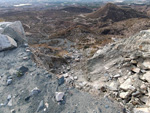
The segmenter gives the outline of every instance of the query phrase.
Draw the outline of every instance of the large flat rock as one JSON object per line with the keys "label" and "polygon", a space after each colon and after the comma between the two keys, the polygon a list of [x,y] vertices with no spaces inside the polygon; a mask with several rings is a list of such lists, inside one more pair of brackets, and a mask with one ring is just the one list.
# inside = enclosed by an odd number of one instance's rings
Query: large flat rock
{"label": "large flat rock", "polygon": [[6,35],[7,35],[14,39],[18,44],[23,44],[25,40],[25,34],[24,29],[20,21],[17,21],[13,22],[0,22],[0,33]]}
{"label": "large flat rock", "polygon": [[7,49],[11,49],[17,47],[17,45],[16,41],[12,38],[6,35],[4,35],[0,34],[0,51],[6,50]]}

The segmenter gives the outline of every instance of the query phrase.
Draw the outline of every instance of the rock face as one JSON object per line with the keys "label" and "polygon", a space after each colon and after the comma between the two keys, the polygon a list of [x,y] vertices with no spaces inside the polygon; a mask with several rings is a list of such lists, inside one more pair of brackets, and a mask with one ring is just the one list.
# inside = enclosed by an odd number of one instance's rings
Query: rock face
{"label": "rock face", "polygon": [[132,9],[127,9],[121,8],[114,4],[110,3],[109,3],[107,4],[103,7],[92,13],[87,16],[87,17],[92,18],[100,18],[104,21],[109,20],[109,19],[116,22],[117,21],[119,21],[131,18],[141,18],[145,17],[143,18],[148,17],[140,12],[138,12]]}
{"label": "rock face", "polygon": [[[109,87],[105,90],[107,90],[107,94],[113,97],[113,99],[115,94],[116,101],[117,100],[122,100],[122,103],[129,108],[131,112],[132,110],[136,113],[140,111],[145,113],[149,112],[149,108],[147,108],[149,105],[149,100],[144,97],[149,98],[150,96],[150,88],[149,90],[150,78],[149,64],[150,60],[150,30],[144,30],[132,36],[127,39],[122,39],[116,42],[107,45],[97,51],[92,58],[89,59],[87,63],[87,71],[85,76],[88,81],[94,83],[98,81],[103,81],[103,86],[110,84],[111,88]],[[115,84],[119,84],[115,87],[114,82],[115,80]],[[112,90],[112,88],[115,88],[115,90]],[[134,109],[132,108],[137,107]]]}
{"label": "rock face", "polygon": [[20,21],[16,21],[14,22],[1,22],[0,25],[0,33],[6,35],[10,36],[12,38],[19,44],[23,44],[25,40],[25,36],[24,29],[22,26],[21,22]]}
{"label": "rock face", "polygon": [[[150,45],[150,30],[144,30],[137,34],[128,38],[129,39],[124,39],[107,45],[103,48],[98,50],[94,55],[93,57],[88,60],[87,66],[87,70],[91,75],[90,77],[92,82],[94,78],[96,79],[99,77],[111,68],[111,70],[118,68],[118,71],[120,70],[119,68],[126,67],[128,68],[129,66],[129,70],[132,70],[134,68],[138,68],[141,70],[146,69],[146,68],[143,64],[145,58],[147,60],[145,61],[150,61],[150,49],[149,51]],[[131,61],[135,59],[138,60],[137,64],[133,64]],[[137,67],[134,66],[137,65]],[[98,74],[100,75],[97,75]]]}
{"label": "rock face", "polygon": [[[103,112],[101,113],[107,112],[107,113],[111,112],[115,113],[119,112],[121,113],[123,111],[123,107],[117,103],[116,102],[112,102],[109,98],[101,98],[103,99],[96,98],[91,95],[90,94],[85,92],[81,92],[68,84],[67,83],[66,85],[67,81],[63,84],[62,84],[64,81],[64,77],[61,81],[62,85],[58,85],[57,75],[50,73],[43,68],[41,67],[37,67],[37,65],[31,60],[31,56],[32,54],[28,45],[24,43],[24,46],[19,46],[15,49],[10,51],[4,51],[0,52],[0,73],[1,71],[0,80],[0,88],[1,92],[3,92],[0,96],[0,113],[8,113],[12,112],[13,113],[17,112],[28,113],[42,112],[51,113],[61,113],[74,112],[78,111],[82,113],[87,112]],[[5,33],[7,28],[11,31],[9,32],[3,36],[9,37],[9,36],[13,38],[13,39],[17,41],[17,43],[21,44],[23,39],[23,37],[22,36],[20,40],[18,34],[22,31],[18,31],[21,30],[16,28],[17,29],[12,30],[14,26],[10,26],[14,23],[1,23],[1,28],[0,29],[1,35]],[[87,83],[83,83],[80,85],[85,86],[86,84]],[[14,31],[14,35],[11,36],[9,34],[13,33]],[[70,70],[70,66],[66,69]],[[4,40],[0,42],[3,44]],[[72,78],[71,77],[69,78],[73,79],[73,75]],[[67,77],[68,75],[64,76]],[[58,67],[57,70],[59,70]],[[55,96],[55,101],[54,99]]]}
{"label": "rock face", "polygon": [[12,38],[6,35],[4,35],[0,34],[0,51],[6,50],[7,49],[11,49],[17,47],[17,45],[16,41]]}

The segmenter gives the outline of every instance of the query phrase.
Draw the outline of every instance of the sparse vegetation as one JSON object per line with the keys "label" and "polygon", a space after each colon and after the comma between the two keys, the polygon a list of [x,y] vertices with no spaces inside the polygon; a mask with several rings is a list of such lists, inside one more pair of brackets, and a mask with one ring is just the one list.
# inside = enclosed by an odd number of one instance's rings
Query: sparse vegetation
{"label": "sparse vegetation", "polygon": [[16,73],[17,77],[22,77],[23,75],[23,73],[19,71]]}

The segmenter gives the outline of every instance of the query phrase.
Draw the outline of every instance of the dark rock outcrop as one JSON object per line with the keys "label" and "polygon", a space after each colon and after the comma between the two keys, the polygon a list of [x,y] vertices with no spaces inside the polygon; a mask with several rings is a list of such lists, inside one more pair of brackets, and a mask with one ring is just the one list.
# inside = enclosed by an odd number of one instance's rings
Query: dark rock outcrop
{"label": "dark rock outcrop", "polygon": [[127,9],[119,7],[117,5],[110,3],[109,3],[104,6],[105,7],[100,8],[96,11],[86,16],[89,18],[100,18],[104,21],[111,20],[115,22],[127,19],[134,18],[147,18],[147,15],[146,15],[141,12],[139,12],[133,9]]}

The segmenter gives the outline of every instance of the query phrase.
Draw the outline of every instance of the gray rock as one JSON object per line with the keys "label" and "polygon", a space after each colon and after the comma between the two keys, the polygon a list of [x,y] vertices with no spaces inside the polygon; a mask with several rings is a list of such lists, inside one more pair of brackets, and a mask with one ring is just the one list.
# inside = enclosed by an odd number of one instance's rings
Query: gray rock
{"label": "gray rock", "polygon": [[7,83],[5,84],[10,85],[12,83],[12,79],[7,79]]}
{"label": "gray rock", "polygon": [[146,103],[149,98],[148,96],[143,96],[139,99],[143,102]]}
{"label": "gray rock", "polygon": [[121,75],[119,74],[117,74],[112,77],[116,78],[121,77]]}
{"label": "gray rock", "polygon": [[66,73],[61,76],[64,76],[66,78],[70,76],[68,75],[70,74]]}
{"label": "gray rock", "polygon": [[61,85],[65,82],[64,76],[62,76],[62,77],[58,79],[58,83],[59,87]]}
{"label": "gray rock", "polygon": [[40,110],[44,109],[44,101],[42,100],[39,105],[37,109],[37,112],[42,111]]}
{"label": "gray rock", "polygon": [[136,73],[139,73],[140,72],[140,68],[133,68],[132,71]]}
{"label": "gray rock", "polygon": [[132,93],[132,96],[136,96],[141,94],[141,92],[137,90],[136,92]]}
{"label": "gray rock", "polygon": [[77,80],[79,78],[76,76],[74,76],[74,80]]}
{"label": "gray rock", "polygon": [[150,71],[148,71],[144,74],[142,79],[148,81],[150,84]]}
{"label": "gray rock", "polygon": [[131,78],[128,78],[124,83],[120,85],[120,88],[124,90],[134,90],[135,88],[136,87],[132,86],[132,82]]}
{"label": "gray rock", "polygon": [[13,97],[11,95],[8,95],[7,99],[8,101]]}
{"label": "gray rock", "polygon": [[31,91],[29,96],[37,95],[38,94],[42,91],[36,87],[32,90]]}
{"label": "gray rock", "polygon": [[135,60],[131,60],[132,65],[133,64],[137,64],[137,61]]}
{"label": "gray rock", "polygon": [[128,98],[131,93],[129,92],[122,92],[119,94],[120,98],[124,99]]}
{"label": "gray rock", "polygon": [[134,108],[133,111],[133,113],[150,113],[150,109],[148,108]]}
{"label": "gray rock", "polygon": [[57,102],[58,100],[58,102],[63,100],[64,94],[64,92],[55,92],[55,98]]}
{"label": "gray rock", "polygon": [[24,75],[28,70],[28,68],[24,66],[23,66],[19,68],[19,72],[23,74]]}
{"label": "gray rock", "polygon": [[16,40],[18,44],[23,44],[25,41],[25,36],[24,27],[23,29],[22,25],[20,21],[16,21],[14,22],[1,22],[0,24],[0,28],[3,28],[3,30],[2,34],[4,34],[9,36],[15,40]]}
{"label": "gray rock", "polygon": [[143,64],[146,68],[150,69],[150,61],[149,60],[145,60],[143,63]]}
{"label": "gray rock", "polygon": [[7,105],[10,106],[12,106],[13,105],[12,100],[11,98]]}
{"label": "gray rock", "polygon": [[15,109],[13,109],[12,108],[11,113],[16,113]]}
{"label": "gray rock", "polygon": [[6,105],[4,103],[0,103],[0,108],[4,106]]}
{"label": "gray rock", "polygon": [[6,35],[4,35],[0,34],[0,51],[6,50],[9,49],[16,48],[17,46],[17,45],[16,41],[12,38]]}
{"label": "gray rock", "polygon": [[118,89],[118,85],[120,85],[116,82],[118,81],[115,81],[111,82],[109,86],[108,86],[110,90],[115,91],[119,90]]}

